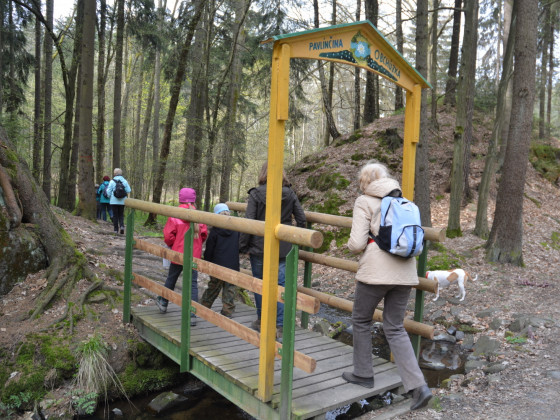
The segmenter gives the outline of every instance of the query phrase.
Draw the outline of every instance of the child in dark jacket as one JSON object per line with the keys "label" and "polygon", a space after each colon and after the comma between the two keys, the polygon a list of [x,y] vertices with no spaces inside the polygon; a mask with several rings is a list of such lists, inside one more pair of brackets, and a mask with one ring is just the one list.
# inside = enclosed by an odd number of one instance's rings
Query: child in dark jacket
{"label": "child in dark jacket", "polygon": [[[218,265],[237,271],[240,269],[239,258],[239,232],[217,227],[213,227],[210,231],[206,244],[204,255],[205,260]],[[236,286],[230,283],[211,277],[207,288],[203,294],[200,304],[210,308],[223,287],[222,298],[222,305],[221,315],[231,318],[235,308],[234,299],[236,290]],[[228,206],[223,203],[219,203],[214,208],[214,213],[228,216],[230,214]]]}

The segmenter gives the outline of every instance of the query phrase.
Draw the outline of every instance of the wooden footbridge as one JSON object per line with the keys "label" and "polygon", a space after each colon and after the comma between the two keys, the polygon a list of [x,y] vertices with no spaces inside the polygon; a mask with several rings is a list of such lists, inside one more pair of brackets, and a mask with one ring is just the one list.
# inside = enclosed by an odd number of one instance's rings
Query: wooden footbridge
{"label": "wooden footbridge", "polygon": [[[134,226],[134,209],[264,237],[263,281],[245,273],[233,271],[192,257],[192,228],[185,236],[184,254],[134,238],[132,229],[126,229],[124,322],[133,322],[145,339],[178,364],[183,372],[190,372],[253,416],[260,419],[294,419],[323,418],[327,411],[390,390],[398,391],[401,381],[394,364],[374,357],[375,387],[371,389],[348,383],[341,378],[342,371],[352,368],[352,348],[307,329],[308,316],[318,312],[321,303],[352,311],[352,302],[310,289],[312,264],[323,264],[356,272],[358,263],[311,253],[323,243],[322,233],[310,229],[313,222],[345,227],[351,226],[351,218],[307,212],[308,230],[280,224],[285,121],[288,117],[289,69],[291,58],[310,58],[350,64],[381,75],[406,90],[402,189],[404,197],[413,198],[415,149],[418,141],[421,89],[430,86],[384,38],[370,22],[366,21],[274,37],[271,77],[266,213],[264,222],[151,203],[127,198],[124,205],[131,210],[126,226]],[[261,334],[248,327],[257,315],[253,308],[238,303],[232,320],[217,313],[218,307],[209,309],[191,300],[191,268],[263,295],[262,306]],[[184,266],[182,294],[168,290],[159,283],[133,272],[133,247]],[[421,282],[417,287],[414,320],[404,320],[418,354],[420,336],[433,338],[433,327],[421,324],[425,291],[434,292],[435,284],[423,278],[426,259],[426,246],[417,266]],[[171,302],[168,312],[161,315],[156,306],[131,306],[131,284],[148,289]],[[280,240],[294,244],[286,262],[286,287],[277,286]],[[282,344],[275,340],[277,302],[283,302],[285,306]],[[297,286],[299,260],[305,261],[304,286]],[[426,240],[442,240],[442,232],[426,228]],[[198,324],[192,328],[189,322],[193,313],[198,317]],[[243,211],[243,204],[229,203],[231,209]],[[301,328],[296,326],[296,311],[301,311]],[[382,312],[377,309],[373,320],[382,321]]]}

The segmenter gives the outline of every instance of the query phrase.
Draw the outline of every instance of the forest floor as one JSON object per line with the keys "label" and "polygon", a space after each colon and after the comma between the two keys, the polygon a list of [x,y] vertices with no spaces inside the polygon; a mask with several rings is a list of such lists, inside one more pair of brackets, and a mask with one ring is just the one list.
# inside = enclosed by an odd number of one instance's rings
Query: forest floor
{"label": "forest floor", "polygon": [[[478,368],[451,381],[449,387],[433,388],[434,402],[426,409],[396,417],[403,419],[560,419],[560,302],[560,191],[558,187],[545,180],[529,165],[526,179],[523,220],[523,253],[524,267],[488,263],[485,259],[484,241],[472,234],[476,212],[476,201],[470,203],[461,210],[462,237],[444,240],[445,251],[430,251],[429,259],[444,254],[460,262],[460,267],[478,276],[478,281],[468,283],[466,298],[462,303],[453,297],[457,289],[444,289],[438,302],[432,302],[432,297],[427,294],[425,302],[425,319],[429,322],[435,317],[470,325],[475,330],[474,341],[485,335],[498,341],[500,347],[487,361],[500,363],[504,370],[489,374]],[[110,223],[88,221],[55,208],[61,223],[87,258],[91,267],[108,287],[121,288],[124,263],[124,235],[114,236]],[[31,275],[0,300],[0,348],[15,352],[19,343],[29,334],[40,331],[63,313],[66,304],[61,300],[56,301],[39,320],[17,321],[18,316],[29,312],[46,284],[45,271]],[[88,303],[99,316],[89,317],[73,326],[74,343],[100,332],[112,347],[110,360],[117,372],[126,357],[126,339],[138,336],[133,328],[122,324],[122,306],[111,304],[110,300]],[[431,151],[432,203],[432,226],[442,228],[447,225],[449,194],[446,190],[451,159],[450,152],[452,147],[448,139]],[[321,291],[352,299],[354,291],[354,280],[351,274],[339,270],[315,266],[312,286]],[[393,126],[403,128],[393,121],[384,121],[363,130],[363,138],[335,149],[329,148],[315,158],[327,162],[341,162],[340,155],[349,156],[373,147],[370,136]],[[340,214],[351,208],[358,193],[355,180],[358,168],[363,162],[349,161],[348,165],[339,165],[339,170],[351,183],[341,194],[346,201],[340,208]],[[488,132],[476,132],[473,150],[471,183],[475,194],[482,170]],[[526,331],[527,341],[507,339],[511,323],[521,316],[531,316],[546,321]],[[159,258],[143,257],[137,259],[135,253],[135,271],[154,279],[163,279],[165,274]],[[294,187],[300,196],[319,196],[306,187],[306,178],[312,173],[297,171],[297,166],[293,172]],[[141,304],[154,304],[149,294],[142,294],[138,299]],[[492,217],[496,190],[493,186],[488,214]],[[329,252],[338,256],[341,252],[334,238]],[[90,285],[82,280],[76,289],[76,295],[82,292]],[[205,287],[208,278],[203,274],[198,279],[201,289]],[[437,334],[446,330],[445,326],[435,323]],[[363,420],[376,417],[374,412],[362,415]],[[144,236],[139,236],[161,244],[162,239]],[[52,334],[68,334],[67,327]],[[446,119],[442,117],[441,125],[446,126]]]}

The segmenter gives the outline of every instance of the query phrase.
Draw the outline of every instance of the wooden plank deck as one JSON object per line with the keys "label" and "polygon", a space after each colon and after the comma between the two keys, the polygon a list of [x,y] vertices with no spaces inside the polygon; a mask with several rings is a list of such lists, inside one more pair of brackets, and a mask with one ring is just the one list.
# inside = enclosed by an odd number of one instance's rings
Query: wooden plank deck
{"label": "wooden plank deck", "polygon": [[[369,389],[348,383],[342,379],[341,375],[343,371],[352,369],[352,347],[339,342],[315,332],[296,327],[295,340],[295,349],[316,359],[318,365],[314,373],[308,374],[294,367],[293,374],[292,409],[293,419],[321,418],[327,411],[400,387],[402,383],[395,364],[374,356],[375,388]],[[254,416],[264,418],[270,417],[271,409],[278,413],[280,399],[281,360],[275,359],[274,391],[272,400],[259,410],[243,407],[239,402],[250,401],[249,405],[264,404],[255,399],[258,386],[259,349],[203,319],[198,318],[197,326],[191,328],[191,344],[190,353],[194,358],[192,373],[227,397]],[[180,326],[181,314],[180,307],[170,303],[167,314],[161,314],[156,306],[138,306],[131,309],[133,321],[143,337],[177,362],[178,347],[180,346]],[[235,321],[248,327],[256,317],[256,310],[236,301],[236,311],[232,317]],[[206,380],[202,369],[196,367],[204,367],[206,372],[213,371],[249,395],[244,397],[230,390],[221,389],[215,380]],[[212,309],[218,311],[222,306],[218,299]],[[165,338],[163,345],[159,338]]]}

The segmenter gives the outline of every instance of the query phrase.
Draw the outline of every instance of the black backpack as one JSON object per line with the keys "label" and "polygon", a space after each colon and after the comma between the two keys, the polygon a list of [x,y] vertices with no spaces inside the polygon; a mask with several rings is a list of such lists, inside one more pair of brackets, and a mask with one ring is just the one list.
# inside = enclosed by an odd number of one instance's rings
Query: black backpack
{"label": "black backpack", "polygon": [[109,199],[110,197],[110,195],[108,193],[108,188],[109,184],[108,181],[106,185],[105,183],[105,186],[102,192],[102,194],[104,197]]}
{"label": "black backpack", "polygon": [[124,184],[119,180],[113,179],[116,185],[113,191],[113,195],[118,199],[125,198],[127,195]]}

